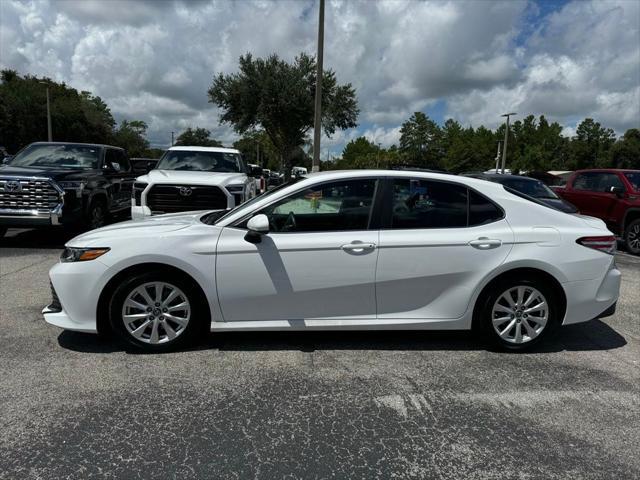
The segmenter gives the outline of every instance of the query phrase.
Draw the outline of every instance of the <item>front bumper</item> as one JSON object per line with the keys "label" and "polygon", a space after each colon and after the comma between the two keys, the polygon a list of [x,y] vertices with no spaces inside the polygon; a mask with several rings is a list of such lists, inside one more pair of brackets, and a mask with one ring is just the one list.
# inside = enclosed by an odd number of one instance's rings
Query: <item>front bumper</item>
{"label": "front bumper", "polygon": [[60,206],[53,210],[48,212],[44,212],[36,210],[18,209],[0,209],[0,225],[11,227],[19,227],[44,226],[57,225],[61,224],[62,214],[62,203]]}
{"label": "front bumper", "polygon": [[96,316],[99,297],[103,287],[103,280],[108,267],[98,260],[93,260],[88,262],[58,263],[49,272],[52,288],[56,293],[59,300],[59,305],[54,305],[55,301],[49,306],[44,308],[42,312],[47,323],[68,330],[92,333],[97,333],[97,323]]}

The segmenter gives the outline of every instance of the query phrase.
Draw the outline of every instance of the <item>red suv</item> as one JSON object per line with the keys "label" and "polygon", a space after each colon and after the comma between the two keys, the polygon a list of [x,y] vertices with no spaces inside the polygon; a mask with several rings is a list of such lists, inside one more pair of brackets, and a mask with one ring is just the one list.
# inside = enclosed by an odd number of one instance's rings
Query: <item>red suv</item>
{"label": "red suv", "polygon": [[593,216],[602,219],[610,230],[623,238],[627,250],[635,255],[640,255],[640,170],[602,169],[592,169],[575,171],[568,180],[566,186],[553,188],[559,195],[576,206],[582,214]]}

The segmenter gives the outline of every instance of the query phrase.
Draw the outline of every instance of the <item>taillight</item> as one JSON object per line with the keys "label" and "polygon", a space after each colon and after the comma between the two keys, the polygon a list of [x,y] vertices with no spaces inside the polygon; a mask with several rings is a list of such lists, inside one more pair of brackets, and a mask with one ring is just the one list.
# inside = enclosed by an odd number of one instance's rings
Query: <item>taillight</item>
{"label": "taillight", "polygon": [[616,251],[617,242],[615,236],[594,236],[592,237],[582,237],[576,240],[577,243],[586,247],[601,251],[605,253],[613,255]]}

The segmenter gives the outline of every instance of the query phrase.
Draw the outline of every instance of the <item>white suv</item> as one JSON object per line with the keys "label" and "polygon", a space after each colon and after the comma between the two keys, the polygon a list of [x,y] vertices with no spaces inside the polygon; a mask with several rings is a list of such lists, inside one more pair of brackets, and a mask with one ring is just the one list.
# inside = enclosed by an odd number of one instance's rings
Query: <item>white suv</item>
{"label": "white suv", "polygon": [[156,168],[145,175],[138,177],[134,185],[132,199],[132,218],[139,218],[150,215],[198,210],[227,209],[233,208],[256,195],[255,181],[251,177],[256,174],[248,169],[239,150],[215,147],[175,146],[168,149],[159,161]]}

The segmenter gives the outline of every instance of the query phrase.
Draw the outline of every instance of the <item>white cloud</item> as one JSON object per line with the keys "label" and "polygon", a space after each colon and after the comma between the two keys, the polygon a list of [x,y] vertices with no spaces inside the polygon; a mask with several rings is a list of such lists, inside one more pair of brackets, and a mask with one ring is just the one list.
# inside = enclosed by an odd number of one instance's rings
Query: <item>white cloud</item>
{"label": "white cloud", "polygon": [[[413,113],[439,104],[463,124],[495,126],[501,121],[499,114],[507,110],[527,114],[544,114],[569,126],[589,115],[620,133],[640,123],[640,2],[621,0],[572,1],[541,19],[536,4],[523,1],[375,1],[331,0],[326,6],[325,67],[335,69],[340,82],[350,82],[356,87],[361,112],[359,129],[338,133],[322,143],[337,152],[349,140],[363,134],[384,144],[398,143],[399,125]],[[158,142],[188,126],[203,126],[227,142],[236,137],[229,126],[219,126],[217,107],[207,103],[207,90],[215,73],[236,71],[238,56],[249,51],[260,57],[274,52],[289,60],[301,51],[315,54],[317,6],[314,0],[225,2],[221,1],[83,0],[0,0],[0,67],[46,76],[98,94],[108,103],[117,118],[136,118],[149,122],[151,142]]]}

